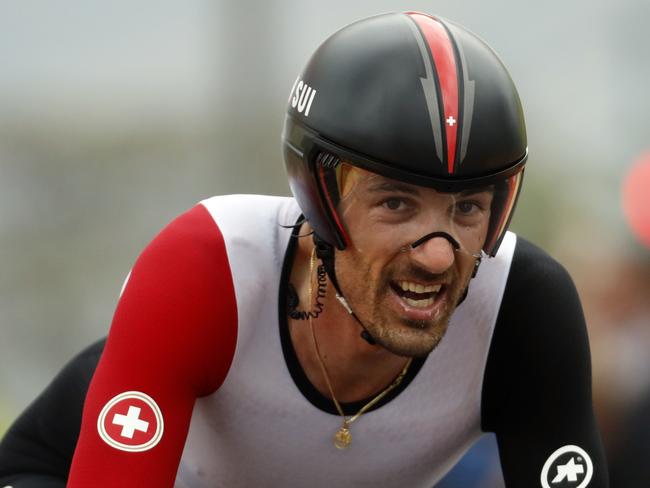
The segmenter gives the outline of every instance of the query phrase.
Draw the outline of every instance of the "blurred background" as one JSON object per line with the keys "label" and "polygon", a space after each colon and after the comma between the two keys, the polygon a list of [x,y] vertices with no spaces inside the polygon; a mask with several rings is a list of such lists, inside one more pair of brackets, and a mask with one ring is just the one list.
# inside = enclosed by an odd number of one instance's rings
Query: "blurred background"
{"label": "blurred background", "polygon": [[[626,223],[620,191],[631,166],[650,160],[650,121],[649,4],[648,0],[558,1],[414,1],[364,0],[355,2],[158,0],[96,2],[85,0],[11,0],[0,6],[0,435],[72,355],[107,332],[122,282],[140,251],[165,224],[204,197],[227,193],[288,194],[279,142],[286,100],[293,82],[316,45],[338,28],[362,17],[387,11],[420,10],[460,22],[487,40],[503,59],[520,91],[527,118],[530,158],[513,230],[545,248],[568,268],[577,284],[588,321],[593,359],[594,398],[608,454],[620,486],[633,486],[639,475],[618,460],[650,451],[650,250]],[[460,480],[443,486],[500,486],[497,460],[487,438],[465,461]],[[630,205],[650,207],[640,194]],[[644,444],[645,452],[629,448]]]}

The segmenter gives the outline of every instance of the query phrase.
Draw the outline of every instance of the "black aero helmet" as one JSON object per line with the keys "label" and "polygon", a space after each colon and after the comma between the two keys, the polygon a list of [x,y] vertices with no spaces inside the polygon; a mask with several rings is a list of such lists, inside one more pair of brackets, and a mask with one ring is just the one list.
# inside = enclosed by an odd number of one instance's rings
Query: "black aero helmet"
{"label": "black aero helmet", "polygon": [[478,37],[463,27],[445,20],[420,13],[391,13],[368,18],[346,26],[325,40],[312,56],[292,87],[283,135],[284,156],[290,187],[304,214],[321,240],[342,250],[350,243],[345,226],[337,211],[338,196],[334,171],[343,162],[389,178],[450,193],[485,187],[494,189],[488,234],[481,249],[490,256],[495,254],[508,226],[518,195],[527,154],[526,133],[522,107],[514,84],[497,55]]}

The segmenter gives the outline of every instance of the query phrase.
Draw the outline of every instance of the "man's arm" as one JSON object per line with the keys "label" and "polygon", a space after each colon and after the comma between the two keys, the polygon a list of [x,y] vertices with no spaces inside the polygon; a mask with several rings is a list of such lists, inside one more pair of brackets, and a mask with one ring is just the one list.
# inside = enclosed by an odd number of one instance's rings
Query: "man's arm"
{"label": "man's arm", "polygon": [[538,248],[519,238],[488,358],[483,389],[482,416],[483,430],[495,432],[497,438],[504,477],[507,487],[582,488],[603,488],[609,486],[606,461],[592,407],[590,355],[586,327],[579,299],[574,284],[564,268]]}
{"label": "man's arm", "polygon": [[202,205],[198,205],[168,225],[144,251],[134,266],[116,310],[104,351],[93,378],[85,401],[80,434],[70,472],[68,487],[172,487],[183,449],[195,399],[214,392],[225,378],[233,356],[236,338],[236,309],[234,291],[223,238],[211,216]]}
{"label": "man's arm", "polygon": [[66,482],[75,446],[78,438],[84,399],[92,376],[106,341],[102,339],[86,349],[70,361],[31,405],[20,415],[7,432],[0,445],[0,486],[10,485],[16,488],[64,488]]}

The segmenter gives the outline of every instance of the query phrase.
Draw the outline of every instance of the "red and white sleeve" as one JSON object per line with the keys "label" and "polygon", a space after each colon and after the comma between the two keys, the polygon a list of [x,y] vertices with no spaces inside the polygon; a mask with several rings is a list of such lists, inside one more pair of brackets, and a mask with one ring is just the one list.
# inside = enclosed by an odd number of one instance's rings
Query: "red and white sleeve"
{"label": "red and white sleeve", "polygon": [[106,346],[85,400],[81,431],[70,473],[68,487],[164,487],[173,485],[187,434],[195,398],[215,392],[225,378],[233,358],[237,334],[237,310],[232,278],[222,234],[208,212],[202,205],[198,205],[167,226],[142,253],[135,265],[117,307]]}

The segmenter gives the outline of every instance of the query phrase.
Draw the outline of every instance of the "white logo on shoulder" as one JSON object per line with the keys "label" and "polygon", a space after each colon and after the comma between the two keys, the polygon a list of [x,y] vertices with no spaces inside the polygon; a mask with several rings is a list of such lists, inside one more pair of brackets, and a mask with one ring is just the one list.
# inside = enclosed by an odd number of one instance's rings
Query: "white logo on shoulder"
{"label": "white logo on shoulder", "polygon": [[300,114],[304,112],[304,116],[308,118],[312,103],[316,94],[316,89],[315,89],[308,85],[298,77],[294,83],[289,98],[289,102],[293,108],[297,110]]}
{"label": "white logo on shoulder", "polygon": [[587,487],[593,476],[593,465],[589,456],[586,451],[579,447],[574,445],[567,445],[558,449],[546,460],[541,473],[541,483],[543,488],[551,488],[569,486],[572,488],[583,488]]}
{"label": "white logo on shoulder", "polygon": [[98,418],[97,425],[99,435],[107,444],[116,449],[131,452],[139,452],[151,449],[159,442],[163,435],[164,425],[161,410],[151,397],[141,392],[133,391],[127,391],[112,398],[102,409]]}

